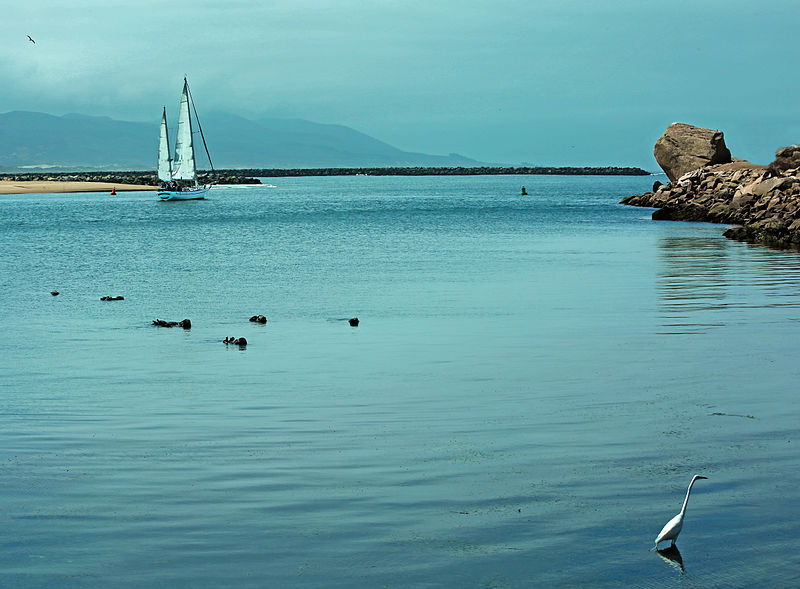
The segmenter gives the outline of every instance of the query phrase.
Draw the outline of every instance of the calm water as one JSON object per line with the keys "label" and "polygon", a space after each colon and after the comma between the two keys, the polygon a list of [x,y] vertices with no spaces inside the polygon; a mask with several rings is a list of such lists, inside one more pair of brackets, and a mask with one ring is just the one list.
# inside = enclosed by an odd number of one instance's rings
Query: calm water
{"label": "calm water", "polygon": [[[797,344],[800,331],[800,256],[726,241],[717,225],[650,222],[650,210],[617,206],[619,198],[649,188],[653,178],[539,177],[394,178],[277,179],[274,187],[216,188],[205,202],[161,203],[150,193],[3,196],[0,208],[0,585],[11,587],[707,587],[796,586],[800,580],[800,477]],[[685,570],[649,549],[661,526],[679,510],[687,485],[695,472],[710,478],[696,483],[678,546]],[[191,331],[151,327],[154,318],[193,321]],[[225,336],[248,338],[244,351],[220,343]],[[261,312],[270,318],[264,326],[247,321]],[[124,295],[124,302],[99,302],[103,295]],[[362,322],[354,329],[344,320],[354,315]],[[532,196],[518,196],[523,182]]]}

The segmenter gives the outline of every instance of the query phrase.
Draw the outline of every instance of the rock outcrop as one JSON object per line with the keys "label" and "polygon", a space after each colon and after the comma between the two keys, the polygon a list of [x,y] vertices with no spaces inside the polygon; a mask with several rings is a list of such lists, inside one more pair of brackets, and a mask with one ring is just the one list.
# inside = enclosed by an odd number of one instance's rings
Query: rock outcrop
{"label": "rock outcrop", "polygon": [[[653,207],[659,209],[653,213],[653,219],[723,223],[735,225],[723,233],[728,238],[784,249],[800,249],[800,165],[777,172],[786,164],[773,162],[770,166],[760,166],[739,160],[728,164],[704,167],[683,175],[677,181],[660,186],[656,191],[627,197],[621,203],[637,206]],[[786,147],[777,153],[785,152]]]}
{"label": "rock outcrop", "polygon": [[705,166],[728,163],[732,161],[730,152],[725,144],[723,132],[719,131],[697,127],[682,123],[672,123],[654,145],[654,156],[659,165],[664,171],[671,182],[675,182],[685,174]]}
{"label": "rock outcrop", "polygon": [[[726,223],[732,225],[724,234],[728,238],[784,249],[800,249],[800,144],[779,149],[773,162],[768,166],[757,165],[730,157],[721,132],[676,123],[671,125],[657,143],[654,152],[659,162],[671,181],[667,184],[654,183],[652,192],[630,196],[622,200],[622,204],[657,208],[652,219]],[[693,168],[675,177],[682,165]],[[700,150],[706,155],[699,157]],[[717,162],[723,158],[727,163]]]}

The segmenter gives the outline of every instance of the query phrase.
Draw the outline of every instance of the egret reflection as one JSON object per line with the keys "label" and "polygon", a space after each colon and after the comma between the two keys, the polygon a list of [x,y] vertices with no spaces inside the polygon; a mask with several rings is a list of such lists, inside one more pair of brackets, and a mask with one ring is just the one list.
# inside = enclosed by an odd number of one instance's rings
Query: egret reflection
{"label": "egret reflection", "polygon": [[682,557],[676,545],[671,545],[666,548],[657,550],[656,553],[665,561],[672,566],[680,570],[681,574],[685,573]]}

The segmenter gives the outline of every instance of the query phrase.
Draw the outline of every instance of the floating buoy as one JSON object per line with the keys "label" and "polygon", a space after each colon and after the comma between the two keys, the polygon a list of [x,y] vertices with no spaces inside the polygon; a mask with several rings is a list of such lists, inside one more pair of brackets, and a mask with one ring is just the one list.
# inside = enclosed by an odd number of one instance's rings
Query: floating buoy
{"label": "floating buoy", "polygon": [[112,187],[112,191],[111,189],[110,195],[115,195],[117,194],[115,188],[116,187]]}

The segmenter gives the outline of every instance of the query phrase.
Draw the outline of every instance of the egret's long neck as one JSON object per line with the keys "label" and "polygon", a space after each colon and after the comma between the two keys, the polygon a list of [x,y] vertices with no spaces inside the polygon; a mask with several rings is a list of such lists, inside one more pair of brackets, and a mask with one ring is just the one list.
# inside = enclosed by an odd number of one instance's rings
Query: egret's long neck
{"label": "egret's long neck", "polygon": [[697,479],[693,478],[687,490],[687,492],[681,511],[681,513],[685,513],[686,508],[688,503],[690,493],[693,485]]}

